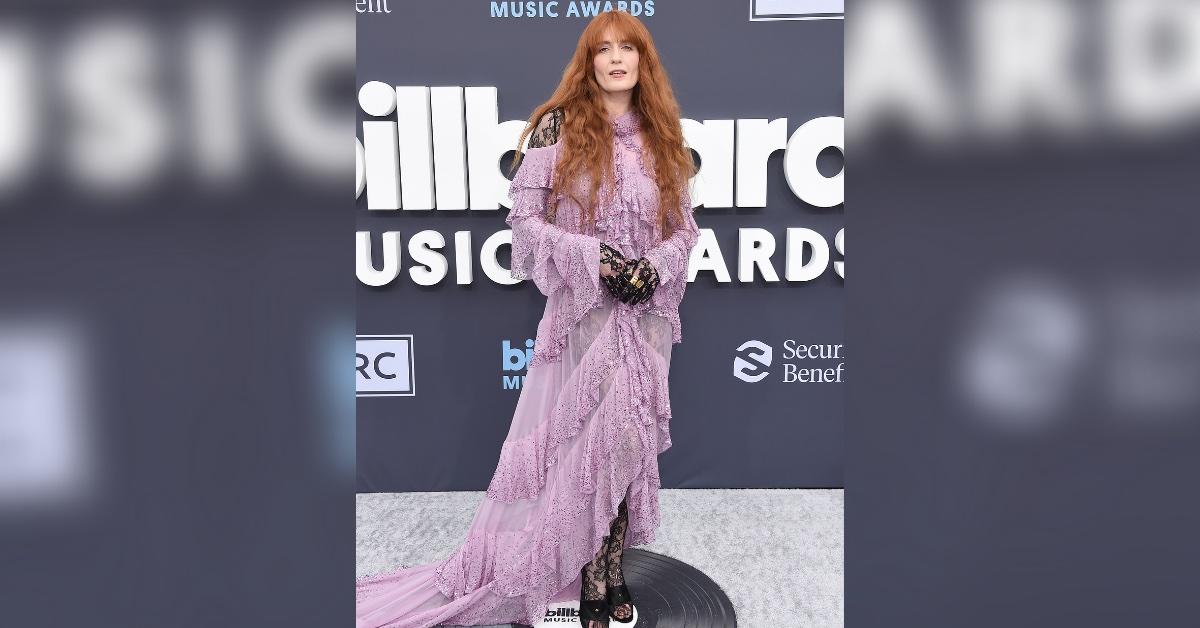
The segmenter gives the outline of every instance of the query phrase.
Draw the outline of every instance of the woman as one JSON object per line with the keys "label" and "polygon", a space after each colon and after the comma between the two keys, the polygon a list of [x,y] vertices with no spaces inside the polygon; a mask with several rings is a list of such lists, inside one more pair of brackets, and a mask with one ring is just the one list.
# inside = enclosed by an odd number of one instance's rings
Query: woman
{"label": "woman", "polygon": [[357,628],[538,623],[551,602],[580,594],[580,618],[584,628],[631,622],[635,610],[620,567],[624,548],[651,542],[659,521],[657,456],[670,446],[668,374],[672,344],[682,340],[678,310],[686,287],[688,254],[699,236],[687,184],[696,169],[682,135],[678,106],[647,28],[625,11],[599,13],[587,26],[553,96],[535,111],[517,144],[530,143],[508,192],[514,201],[506,221],[512,228],[512,275],[531,279],[547,300],[527,374],[496,470],[463,545],[444,561],[358,580]]}

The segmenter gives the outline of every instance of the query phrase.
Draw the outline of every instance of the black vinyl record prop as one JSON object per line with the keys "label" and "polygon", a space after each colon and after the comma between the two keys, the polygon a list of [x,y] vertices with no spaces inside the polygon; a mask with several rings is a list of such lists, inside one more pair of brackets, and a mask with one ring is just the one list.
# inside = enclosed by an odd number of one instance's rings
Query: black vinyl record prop
{"label": "black vinyl record prop", "polygon": [[[609,628],[735,628],[737,624],[732,603],[716,583],[701,571],[679,560],[644,550],[629,548],[624,551],[623,560],[624,575],[636,608],[636,624],[623,624],[612,619]],[[574,619],[565,625],[580,626],[576,614]]]}

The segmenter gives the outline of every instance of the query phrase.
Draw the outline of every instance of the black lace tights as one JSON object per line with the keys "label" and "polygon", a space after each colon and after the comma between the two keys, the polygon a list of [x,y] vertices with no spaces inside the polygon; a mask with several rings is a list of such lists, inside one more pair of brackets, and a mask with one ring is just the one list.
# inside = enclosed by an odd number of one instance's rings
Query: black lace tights
{"label": "black lace tights", "polygon": [[[624,584],[622,565],[623,551],[628,522],[626,501],[622,500],[619,506],[617,515],[612,521],[608,535],[604,539],[598,553],[582,570],[582,591],[584,599],[597,600],[605,598],[608,587]],[[628,619],[632,613],[632,607],[628,602],[611,609],[613,615],[623,620]],[[599,628],[601,624],[593,621],[587,628]]]}

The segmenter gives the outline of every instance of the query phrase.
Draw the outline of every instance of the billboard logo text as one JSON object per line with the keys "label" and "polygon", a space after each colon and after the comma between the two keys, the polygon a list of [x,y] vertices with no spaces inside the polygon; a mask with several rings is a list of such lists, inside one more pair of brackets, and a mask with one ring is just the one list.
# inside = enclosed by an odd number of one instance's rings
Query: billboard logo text
{"label": "billboard logo text", "polygon": [[501,382],[502,390],[518,390],[522,388],[525,377],[524,372],[533,356],[535,339],[526,339],[523,343],[524,348],[516,347],[508,340],[503,340],[501,344],[502,369]]}

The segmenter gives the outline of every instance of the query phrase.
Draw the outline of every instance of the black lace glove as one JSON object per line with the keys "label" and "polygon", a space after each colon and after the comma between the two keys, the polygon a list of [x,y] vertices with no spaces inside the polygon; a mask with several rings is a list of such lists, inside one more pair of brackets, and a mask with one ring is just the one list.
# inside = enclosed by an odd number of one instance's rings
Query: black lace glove
{"label": "black lace glove", "polygon": [[609,266],[617,275],[607,277],[602,275],[601,278],[610,292],[616,298],[620,299],[624,289],[623,284],[619,281],[621,275],[629,264],[629,261],[617,250],[602,242],[600,246],[601,250],[601,263],[610,265]]}
{"label": "black lace glove", "polygon": [[628,304],[635,305],[650,299],[660,282],[659,274],[645,257],[634,260],[628,260],[622,273],[616,278],[620,284],[621,294],[618,298]]}

